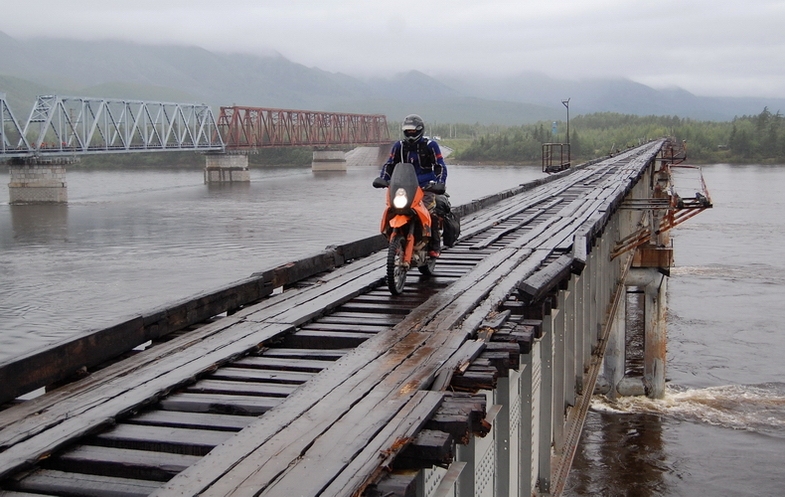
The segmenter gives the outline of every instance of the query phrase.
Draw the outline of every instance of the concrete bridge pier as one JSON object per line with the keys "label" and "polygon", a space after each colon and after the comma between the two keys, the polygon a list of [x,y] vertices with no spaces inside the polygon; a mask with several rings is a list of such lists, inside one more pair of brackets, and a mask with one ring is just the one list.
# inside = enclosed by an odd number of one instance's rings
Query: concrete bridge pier
{"label": "concrete bridge pier", "polygon": [[627,295],[638,294],[642,296],[641,301],[643,319],[641,324],[644,339],[643,356],[643,375],[624,375],[627,363],[626,350],[626,338],[627,324],[631,322],[626,306],[621,306],[614,317],[612,330],[606,348],[603,365],[603,375],[596,390],[614,400],[617,396],[640,396],[645,395],[651,398],[663,398],[665,389],[666,337],[667,277],[655,268],[631,268],[625,281]]}
{"label": "concrete bridge pier", "polygon": [[647,396],[651,398],[663,398],[665,389],[666,337],[667,277],[655,268],[632,268],[626,282],[628,286],[634,285],[643,289],[643,307],[644,347],[644,374],[642,379]]}
{"label": "concrete bridge pier", "polygon": [[312,171],[316,172],[323,171],[347,171],[346,153],[342,151],[326,150],[313,150]]}
{"label": "concrete bridge pier", "polygon": [[204,183],[208,184],[225,183],[250,182],[250,172],[248,166],[248,159],[247,155],[233,154],[222,154],[209,154],[205,155]]}
{"label": "concrete bridge pier", "polygon": [[48,164],[37,164],[11,165],[9,169],[10,181],[8,185],[9,189],[9,204],[43,203],[67,203],[66,167],[63,163],[56,164],[50,163]]}
{"label": "concrete bridge pier", "polygon": [[[657,233],[652,229],[652,235],[648,243],[636,249],[623,283],[625,287],[625,298],[611,319],[611,325],[603,361],[602,371],[595,390],[614,400],[618,396],[647,396],[651,398],[663,398],[665,389],[667,282],[667,274],[672,262],[673,252],[667,232]],[[616,239],[622,239],[642,228],[649,228],[660,225],[659,219],[660,213],[655,209],[630,209],[620,209],[617,215],[620,229]],[[627,328],[632,325],[643,332],[643,374],[627,374],[629,355],[634,352],[627,352],[628,333],[634,331]],[[634,199],[648,199],[657,198],[659,175],[652,164],[646,173],[645,178],[637,183],[630,197]],[[637,295],[641,308],[636,311],[643,319],[633,315],[633,309],[627,308],[633,294]]]}

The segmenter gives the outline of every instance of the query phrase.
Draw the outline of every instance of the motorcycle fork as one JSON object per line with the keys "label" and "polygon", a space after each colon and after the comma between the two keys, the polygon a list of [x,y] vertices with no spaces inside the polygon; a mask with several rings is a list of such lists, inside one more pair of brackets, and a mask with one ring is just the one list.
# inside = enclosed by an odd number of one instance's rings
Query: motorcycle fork
{"label": "motorcycle fork", "polygon": [[[403,248],[404,253],[403,256],[403,263],[406,267],[410,266],[412,260],[415,243],[414,223],[408,223],[408,231],[405,236],[405,245]],[[402,235],[402,230],[397,229],[393,229],[389,238],[389,242],[391,242],[398,236]]]}
{"label": "motorcycle fork", "polygon": [[415,236],[414,231],[415,227],[415,223],[410,223],[408,232],[407,237],[407,244],[404,253],[404,261],[408,268],[411,264],[413,255],[413,251],[415,244]]}

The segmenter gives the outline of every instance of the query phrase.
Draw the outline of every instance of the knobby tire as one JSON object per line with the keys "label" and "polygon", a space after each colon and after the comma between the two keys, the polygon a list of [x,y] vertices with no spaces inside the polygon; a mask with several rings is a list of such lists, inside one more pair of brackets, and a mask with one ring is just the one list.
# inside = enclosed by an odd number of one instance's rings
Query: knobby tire
{"label": "knobby tire", "polygon": [[402,294],[405,283],[407,270],[403,267],[404,253],[404,246],[403,242],[404,238],[400,235],[392,239],[388,247],[387,268],[387,283],[389,291],[394,295]]}

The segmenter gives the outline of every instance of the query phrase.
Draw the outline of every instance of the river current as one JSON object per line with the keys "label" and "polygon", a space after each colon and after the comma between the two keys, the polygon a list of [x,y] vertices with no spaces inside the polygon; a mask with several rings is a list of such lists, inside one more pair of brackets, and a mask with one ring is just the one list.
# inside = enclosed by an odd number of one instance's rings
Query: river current
{"label": "river current", "polygon": [[[0,170],[0,362],[71,335],[109,326],[129,317],[219,287],[290,260],[313,254],[327,246],[377,233],[384,193],[370,187],[376,167],[355,167],[344,173],[313,173],[307,168],[252,169],[251,184],[204,186],[201,170],[69,170],[67,174],[69,204],[60,206],[8,206],[8,172]],[[781,256],[785,238],[785,199],[778,187],[785,184],[785,166],[704,166],[704,174],[715,206],[673,231],[676,260],[668,291],[668,392],[664,400],[628,399],[612,404],[596,397],[590,411],[565,495],[632,496],[772,496],[785,494],[785,335],[785,261]],[[454,206],[542,176],[537,167],[451,166],[448,184]]]}

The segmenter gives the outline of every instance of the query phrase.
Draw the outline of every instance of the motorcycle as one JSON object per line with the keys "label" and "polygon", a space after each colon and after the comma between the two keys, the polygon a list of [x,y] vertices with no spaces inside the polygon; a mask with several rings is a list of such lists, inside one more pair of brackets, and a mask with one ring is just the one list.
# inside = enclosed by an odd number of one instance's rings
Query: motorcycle
{"label": "motorcycle", "polygon": [[414,166],[408,163],[398,163],[394,168],[389,182],[381,178],[376,178],[372,185],[377,188],[388,188],[387,205],[382,217],[381,232],[388,240],[387,271],[386,280],[388,288],[393,295],[402,294],[408,270],[412,267],[417,267],[421,274],[428,276],[433,274],[436,258],[429,255],[429,246],[432,230],[438,229],[438,217],[434,223],[428,210],[422,203],[425,190],[439,195],[445,192],[444,184],[432,182],[423,189],[419,185]]}

